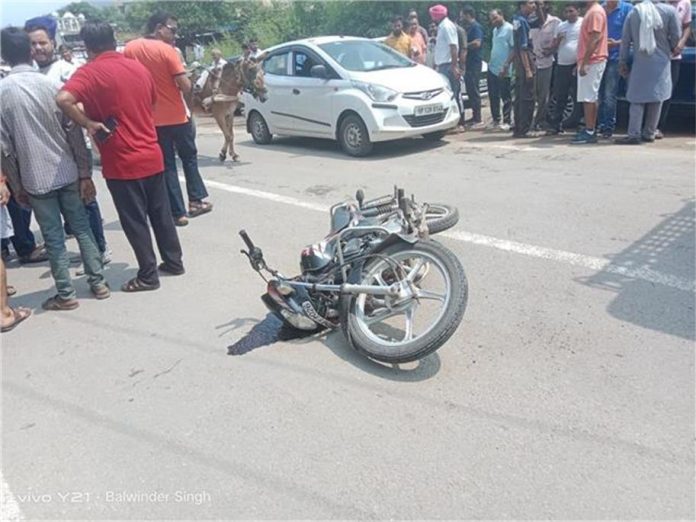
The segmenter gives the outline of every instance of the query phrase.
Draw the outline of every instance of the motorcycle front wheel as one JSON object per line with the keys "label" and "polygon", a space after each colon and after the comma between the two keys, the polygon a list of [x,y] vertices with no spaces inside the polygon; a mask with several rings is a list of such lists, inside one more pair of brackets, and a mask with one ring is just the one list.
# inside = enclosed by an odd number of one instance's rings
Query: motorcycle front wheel
{"label": "motorcycle front wheel", "polygon": [[414,290],[413,295],[397,298],[360,294],[346,297],[343,308],[342,328],[351,345],[359,352],[373,359],[388,363],[404,363],[421,359],[441,347],[453,334],[462,320],[467,303],[468,285],[464,270],[457,257],[449,250],[435,241],[430,240],[409,244],[398,244],[387,248],[365,266],[359,284],[389,286],[405,278],[409,280]]}

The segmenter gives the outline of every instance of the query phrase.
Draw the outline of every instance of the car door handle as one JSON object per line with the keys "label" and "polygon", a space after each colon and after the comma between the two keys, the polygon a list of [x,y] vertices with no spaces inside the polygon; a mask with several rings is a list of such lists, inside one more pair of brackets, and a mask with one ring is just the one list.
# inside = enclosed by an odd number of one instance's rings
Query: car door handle
{"label": "car door handle", "polygon": [[294,95],[298,95],[300,94],[300,90],[299,90],[295,88],[292,91],[292,92]]}

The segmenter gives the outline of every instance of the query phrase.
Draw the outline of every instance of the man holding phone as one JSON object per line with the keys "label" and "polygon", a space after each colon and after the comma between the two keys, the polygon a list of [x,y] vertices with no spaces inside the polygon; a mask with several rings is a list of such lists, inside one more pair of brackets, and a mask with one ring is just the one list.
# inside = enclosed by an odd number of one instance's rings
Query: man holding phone
{"label": "man holding phone", "polygon": [[88,221],[84,203],[94,199],[96,191],[91,178],[91,166],[81,129],[59,115],[55,109],[54,98],[59,88],[57,83],[32,68],[30,37],[20,28],[4,28],[1,33],[2,58],[12,66],[11,74],[0,82],[0,97],[3,101],[1,136],[2,153],[6,160],[13,162],[16,167],[8,170],[13,173],[9,181],[16,199],[21,204],[32,208],[45,241],[57,294],[42,304],[45,310],[73,310],[79,306],[71,279],[62,223],[63,218],[69,223],[78,242],[82,259],[92,292],[99,299],[109,298],[110,292],[103,274],[103,263]]}

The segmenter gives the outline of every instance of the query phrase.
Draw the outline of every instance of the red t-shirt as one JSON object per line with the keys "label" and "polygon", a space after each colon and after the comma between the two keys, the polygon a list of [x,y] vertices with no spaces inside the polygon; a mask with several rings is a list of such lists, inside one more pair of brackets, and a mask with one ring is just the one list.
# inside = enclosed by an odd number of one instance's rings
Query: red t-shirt
{"label": "red t-shirt", "polygon": [[153,114],[153,106],[156,100],[156,92],[153,79],[145,67],[136,61],[127,58],[115,51],[109,51],[100,55],[94,60],[76,70],[72,76],[63,87],[84,105],[85,113],[91,120],[104,122],[111,116],[117,121],[117,126],[110,137],[103,143],[98,143],[102,161],[102,171],[105,179],[128,180],[145,178],[162,172],[164,168],[162,153],[158,143]]}

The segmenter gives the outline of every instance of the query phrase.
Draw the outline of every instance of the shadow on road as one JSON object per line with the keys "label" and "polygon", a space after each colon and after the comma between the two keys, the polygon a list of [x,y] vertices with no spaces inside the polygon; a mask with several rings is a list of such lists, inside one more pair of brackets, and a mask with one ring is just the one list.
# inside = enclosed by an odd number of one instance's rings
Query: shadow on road
{"label": "shadow on road", "polygon": [[423,139],[405,139],[393,141],[376,143],[374,150],[369,156],[361,158],[352,158],[343,153],[338,143],[332,140],[315,138],[280,137],[274,139],[270,145],[258,145],[252,142],[245,145],[251,148],[259,149],[269,152],[277,151],[294,154],[305,157],[310,156],[343,159],[351,159],[357,161],[377,161],[407,156],[437,149],[446,145],[445,141],[434,142]]}
{"label": "shadow on road", "polygon": [[245,318],[235,319],[216,328],[229,328],[228,333],[250,323],[255,323],[251,330],[239,340],[228,347],[228,355],[240,356],[261,347],[268,346],[280,341],[290,342],[294,344],[306,344],[311,341],[321,342],[337,356],[360,370],[385,379],[402,382],[417,382],[431,378],[439,372],[441,365],[440,358],[436,353],[410,365],[386,365],[369,359],[353,350],[347,343],[344,337],[338,332],[329,333],[325,332],[303,332],[287,327],[274,315],[270,313],[261,321],[257,322],[252,318]]}
{"label": "shadow on road", "polygon": [[[623,251],[612,257],[610,267],[588,278],[584,278],[579,281],[593,287],[616,292],[618,296],[609,304],[608,313],[618,319],[650,329],[691,340],[695,339],[694,295],[693,284],[695,273],[694,259],[695,201],[689,201],[679,211],[668,215],[654,228]],[[632,270],[639,270],[665,277],[668,284],[652,283],[617,273],[609,269],[616,266]],[[691,290],[686,285],[679,282],[691,282]]]}

